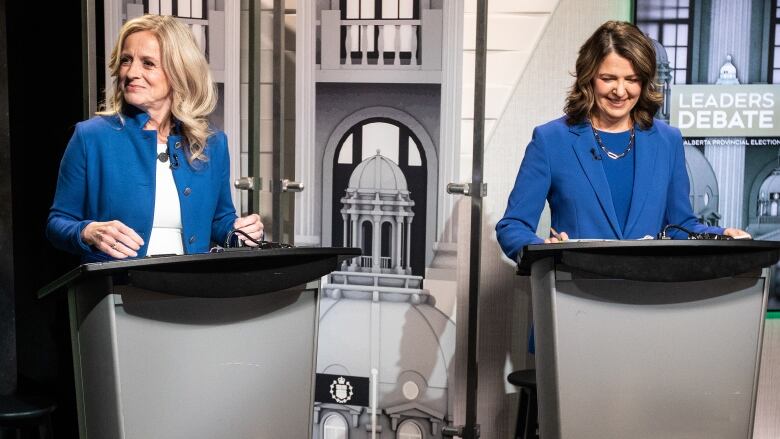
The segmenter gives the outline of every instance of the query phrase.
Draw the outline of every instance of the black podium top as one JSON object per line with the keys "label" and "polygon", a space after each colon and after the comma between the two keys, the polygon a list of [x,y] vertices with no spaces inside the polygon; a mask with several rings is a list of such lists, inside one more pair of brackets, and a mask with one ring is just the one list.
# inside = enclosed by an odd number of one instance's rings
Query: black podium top
{"label": "black podium top", "polygon": [[110,277],[135,286],[159,292],[194,297],[239,297],[280,290],[303,284],[337,269],[342,261],[361,255],[360,248],[302,248],[257,249],[246,247],[238,249],[230,249],[220,253],[210,253],[173,256],[154,256],[134,259],[82,264],[41,289],[37,297],[44,297],[59,289],[96,277]]}
{"label": "black podium top", "polygon": [[744,240],[624,240],[620,241],[575,241],[525,246],[518,258],[518,275],[529,275],[534,262],[551,257],[557,262],[574,269],[611,278],[646,281],[673,282],[703,280],[738,275],[775,264],[780,258],[780,242]]}

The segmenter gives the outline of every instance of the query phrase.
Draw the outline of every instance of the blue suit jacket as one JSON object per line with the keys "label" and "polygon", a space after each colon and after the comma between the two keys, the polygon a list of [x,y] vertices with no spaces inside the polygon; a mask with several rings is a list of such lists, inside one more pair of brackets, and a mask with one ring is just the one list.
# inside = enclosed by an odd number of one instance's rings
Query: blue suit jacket
{"label": "blue suit jacket", "polygon": [[[609,185],[601,161],[597,157],[608,160],[600,151],[588,123],[568,125],[564,117],[536,128],[523,160],[503,218],[496,224],[497,238],[505,254],[514,260],[524,245],[544,242],[534,234],[546,198],[551,206],[551,225],[559,232],[566,232],[572,239],[637,239],[649,235],[655,236],[666,224],[676,224],[697,232],[723,233],[723,228],[702,226],[693,214],[689,198],[689,181],[685,166],[684,150],[680,131],[657,119],[647,131],[636,126],[634,186],[625,230],[621,229],[613,204]],[[672,233],[672,237],[683,238],[681,234]]]}
{"label": "blue suit jacket", "polygon": [[[145,244],[138,253],[139,257],[145,255],[151,232],[154,212],[157,150],[156,131],[143,129],[149,118],[148,114],[131,108],[122,116],[99,116],[78,124],[62,158],[54,202],[50,210],[46,233],[48,238],[57,248],[81,255],[84,262],[110,260],[109,256],[85,244],[80,237],[82,229],[92,221],[118,220],[139,233]],[[226,136],[220,131],[209,137],[206,148],[207,161],[196,160],[191,166],[186,157],[188,151],[181,136],[171,135],[168,139],[168,153],[180,164],[172,173],[180,200],[184,249],[186,253],[207,252],[211,241],[221,242],[227,236],[236,218],[229,187],[229,161]]]}

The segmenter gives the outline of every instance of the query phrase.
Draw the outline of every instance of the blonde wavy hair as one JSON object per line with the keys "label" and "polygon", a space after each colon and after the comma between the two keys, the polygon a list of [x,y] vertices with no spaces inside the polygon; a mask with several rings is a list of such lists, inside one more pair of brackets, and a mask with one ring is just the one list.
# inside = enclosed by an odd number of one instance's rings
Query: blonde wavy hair
{"label": "blonde wavy hair", "polygon": [[635,72],[643,85],[637,103],[631,111],[631,118],[645,130],[653,125],[653,117],[664,100],[656,82],[656,57],[654,45],[635,25],[626,22],[614,21],[607,21],[596,30],[580,49],[578,58],[576,62],[575,81],[568,94],[564,110],[568,117],[568,124],[582,123],[591,116],[595,106],[595,94],[593,88],[593,81],[604,58],[612,52],[630,61]]}
{"label": "blonde wavy hair", "polygon": [[208,138],[212,133],[208,121],[208,117],[216,107],[217,93],[208,64],[192,34],[187,26],[173,17],[156,15],[145,15],[127,21],[120,30],[116,44],[113,49],[108,64],[113,80],[113,93],[106,98],[103,111],[96,113],[102,115],[121,115],[126,104],[119,78],[119,72],[121,64],[121,53],[126,39],[132,34],[137,32],[148,31],[155,35],[160,46],[162,67],[170,85],[172,93],[171,113],[173,117],[181,123],[181,134],[186,138],[189,151],[188,161],[207,160],[204,151]]}

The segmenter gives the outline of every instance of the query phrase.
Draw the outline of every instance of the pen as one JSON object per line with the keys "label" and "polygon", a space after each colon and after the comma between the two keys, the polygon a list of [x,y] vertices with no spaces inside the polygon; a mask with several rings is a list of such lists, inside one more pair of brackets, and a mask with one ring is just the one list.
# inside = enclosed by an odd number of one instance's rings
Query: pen
{"label": "pen", "polygon": [[552,227],[550,227],[550,231],[553,236],[554,237],[560,241],[562,241],[564,240],[558,232]]}

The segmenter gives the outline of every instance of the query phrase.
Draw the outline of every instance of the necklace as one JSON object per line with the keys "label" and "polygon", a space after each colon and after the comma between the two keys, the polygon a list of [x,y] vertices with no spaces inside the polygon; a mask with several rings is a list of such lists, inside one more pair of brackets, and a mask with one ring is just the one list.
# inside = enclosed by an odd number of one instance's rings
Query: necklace
{"label": "necklace", "polygon": [[591,127],[596,141],[601,150],[611,159],[616,160],[624,157],[630,152],[634,145],[635,141],[635,132],[633,125],[630,129],[630,138],[627,146],[622,153],[618,154],[611,151],[606,148],[601,139],[595,127],[591,123]]}

